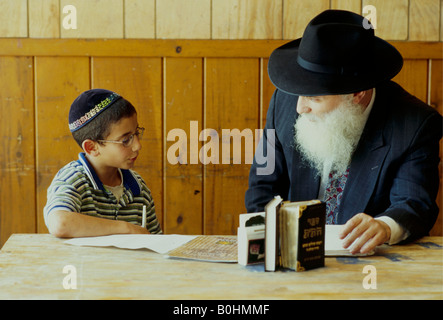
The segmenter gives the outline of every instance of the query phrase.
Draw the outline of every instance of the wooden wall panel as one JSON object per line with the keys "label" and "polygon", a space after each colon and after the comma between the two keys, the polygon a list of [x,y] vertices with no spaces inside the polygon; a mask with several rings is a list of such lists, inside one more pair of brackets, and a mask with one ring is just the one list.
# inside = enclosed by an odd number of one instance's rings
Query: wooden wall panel
{"label": "wooden wall panel", "polygon": [[392,0],[388,1],[384,0],[362,0],[362,6],[372,5],[376,8],[377,26],[375,33],[377,36],[387,40],[408,40],[408,30],[409,8],[409,0]]}
{"label": "wooden wall panel", "polygon": [[59,0],[28,0],[29,32],[29,38],[60,38],[60,6]]}
{"label": "wooden wall panel", "polygon": [[261,128],[264,128],[266,123],[267,117],[267,113],[272,96],[276,88],[272,83],[269,77],[267,69],[268,67],[268,58],[263,58],[262,61],[261,81],[262,85],[261,92],[261,100],[262,98],[261,107]]}
{"label": "wooden wall panel", "polygon": [[405,60],[402,70],[400,72],[393,80],[399,84],[407,91],[414,95],[422,101],[427,102],[428,96],[428,60]]}
{"label": "wooden wall panel", "polygon": [[[213,58],[207,59],[206,68],[206,117],[205,128],[215,130],[217,134],[213,135],[204,142],[206,146],[214,141],[219,143],[218,154],[214,160],[220,164],[209,163],[205,165],[205,181],[204,185],[205,195],[205,234],[236,234],[239,214],[246,212],[244,204],[244,194],[247,189],[250,164],[245,164],[245,148],[247,144],[242,138],[242,164],[233,164],[233,149],[227,164],[223,164],[222,149],[224,144],[234,146],[230,139],[223,138],[223,129],[231,130],[236,129],[240,131],[250,129],[253,135],[258,127],[259,107],[259,59],[222,59]],[[214,156],[209,151],[207,155]]]}
{"label": "wooden wall panel", "polygon": [[[70,5],[76,8],[77,23],[76,28],[69,28],[61,27],[61,38],[123,38],[124,33],[123,14],[123,0],[60,0],[60,8]],[[63,20],[70,13],[61,13],[61,20]]]}
{"label": "wooden wall panel", "polygon": [[125,38],[138,38],[151,39],[155,38],[155,0],[125,0],[124,3],[125,24],[124,28],[125,32]]}
{"label": "wooden wall panel", "polygon": [[33,78],[33,57],[0,57],[0,114],[0,238],[0,247],[9,237],[11,233],[32,233],[36,231],[35,196],[35,177],[34,140],[35,136],[34,123]]}
{"label": "wooden wall panel", "polygon": [[283,39],[294,39],[302,37],[304,31],[310,20],[317,15],[323,11],[329,9],[330,4],[330,0],[319,0],[315,1],[309,0],[283,0],[284,13],[283,20]]}
{"label": "wooden wall panel", "polygon": [[[204,193],[203,186],[203,165],[200,161],[199,154],[202,144],[199,140],[199,134],[203,128],[204,123],[203,114],[203,59],[199,58],[169,58],[165,59],[164,82],[165,87],[164,96],[164,110],[166,143],[165,176],[164,231],[168,233],[187,234],[203,234],[203,197]],[[178,153],[182,151],[182,156]]]}
{"label": "wooden wall panel", "polygon": [[0,3],[0,37],[28,37],[27,6],[27,0],[2,0]]}
{"label": "wooden wall panel", "polygon": [[[0,0],[0,37],[64,38],[180,39],[294,39],[299,37],[310,20],[321,11],[328,9],[340,9],[352,11],[361,14],[364,7],[370,5],[376,8],[378,21],[376,34],[389,40],[436,41],[443,40],[441,0],[263,0],[107,0]],[[73,5],[77,10],[77,30],[66,30],[62,22],[69,13],[63,13],[63,8],[67,5]]]}
{"label": "wooden wall panel", "polygon": [[212,39],[281,39],[282,31],[282,0],[212,0]]}
{"label": "wooden wall panel", "polygon": [[37,135],[36,139],[37,189],[37,211],[38,223],[37,227],[39,232],[47,232],[43,217],[43,208],[46,204],[47,190],[56,173],[65,165],[74,160],[78,160],[78,155],[82,150],[73,139],[68,126],[68,117],[71,104],[80,93],[90,88],[90,59],[86,57],[36,57],[35,64],[36,88],[35,92],[36,108],[36,127]]}
{"label": "wooden wall panel", "polygon": [[439,41],[440,6],[440,0],[410,0],[409,9],[410,16],[409,23],[409,40],[414,41]]}
{"label": "wooden wall panel", "polygon": [[162,93],[162,58],[92,58],[92,88],[102,88],[115,91],[120,94],[133,104],[137,111],[139,124],[146,129],[142,141],[142,147],[134,169],[142,176],[150,189],[153,196],[157,215],[161,224],[163,220],[163,146]]}
{"label": "wooden wall panel", "polygon": [[184,1],[180,0],[162,0],[160,1],[156,1],[156,37],[162,39],[210,39],[211,35],[211,0],[188,0]]}

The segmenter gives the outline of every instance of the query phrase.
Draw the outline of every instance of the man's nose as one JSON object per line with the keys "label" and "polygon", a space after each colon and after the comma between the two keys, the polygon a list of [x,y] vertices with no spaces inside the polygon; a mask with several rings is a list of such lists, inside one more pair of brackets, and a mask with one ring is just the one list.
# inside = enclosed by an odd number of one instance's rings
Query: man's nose
{"label": "man's nose", "polygon": [[312,111],[312,110],[309,106],[309,101],[306,97],[300,96],[299,97],[297,105],[297,113],[301,114],[304,113],[308,113]]}

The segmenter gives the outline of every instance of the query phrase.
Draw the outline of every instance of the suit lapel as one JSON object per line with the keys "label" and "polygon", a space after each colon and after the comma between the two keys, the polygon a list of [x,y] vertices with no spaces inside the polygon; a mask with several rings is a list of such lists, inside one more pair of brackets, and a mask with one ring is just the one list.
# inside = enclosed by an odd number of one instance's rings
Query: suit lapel
{"label": "suit lapel", "polygon": [[377,101],[384,101],[377,96],[372,110],[358,146],[352,160],[348,178],[343,195],[342,203],[339,208],[338,217],[338,224],[343,224],[354,215],[359,213],[364,212],[373,193],[384,161],[391,145],[386,145],[383,136],[383,130],[386,117],[384,114],[385,106]]}
{"label": "suit lapel", "polygon": [[316,175],[316,171],[305,163],[305,162],[301,157],[300,153],[293,148],[292,159],[289,163],[293,163],[291,183],[291,195],[290,197],[291,201],[305,201],[315,199],[317,198],[320,184],[320,178]]}

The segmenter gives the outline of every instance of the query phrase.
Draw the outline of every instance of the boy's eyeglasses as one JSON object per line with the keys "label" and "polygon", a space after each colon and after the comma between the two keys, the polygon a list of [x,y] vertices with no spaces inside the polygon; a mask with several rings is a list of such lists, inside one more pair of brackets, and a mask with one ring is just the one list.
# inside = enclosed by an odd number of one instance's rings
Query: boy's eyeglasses
{"label": "boy's eyeglasses", "polygon": [[145,128],[141,127],[137,127],[135,133],[128,136],[124,138],[124,139],[120,141],[106,140],[98,140],[98,142],[103,142],[118,143],[123,145],[124,147],[128,147],[132,146],[134,140],[134,136],[137,136],[138,139],[141,139],[143,135]]}

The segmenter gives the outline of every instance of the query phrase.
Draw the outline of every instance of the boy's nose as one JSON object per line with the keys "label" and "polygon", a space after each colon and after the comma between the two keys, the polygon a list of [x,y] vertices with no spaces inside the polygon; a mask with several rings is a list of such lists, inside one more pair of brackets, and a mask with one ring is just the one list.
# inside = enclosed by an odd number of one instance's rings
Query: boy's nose
{"label": "boy's nose", "polygon": [[133,144],[132,145],[132,149],[133,151],[137,151],[141,150],[142,147],[141,144],[139,137],[135,135],[134,138]]}

